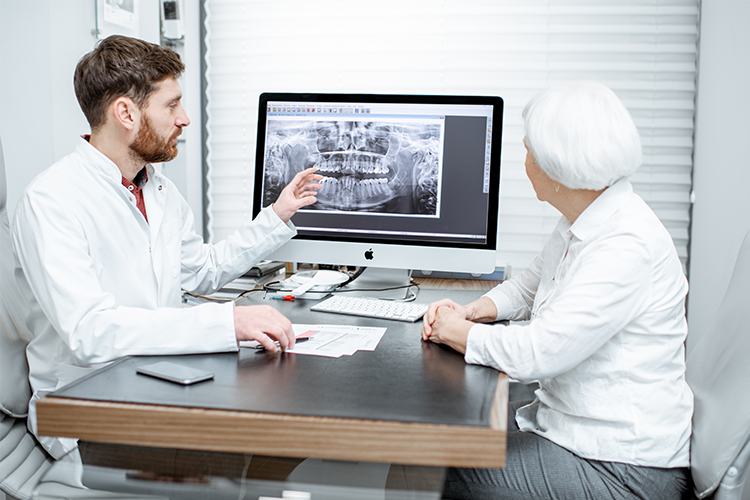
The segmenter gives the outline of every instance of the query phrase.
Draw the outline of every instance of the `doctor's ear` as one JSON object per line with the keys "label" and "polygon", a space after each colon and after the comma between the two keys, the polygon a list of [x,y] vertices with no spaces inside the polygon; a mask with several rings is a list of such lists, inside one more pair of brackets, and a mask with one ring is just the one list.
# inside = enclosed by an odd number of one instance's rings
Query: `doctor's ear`
{"label": "doctor's ear", "polygon": [[130,98],[123,96],[118,98],[110,105],[111,115],[115,122],[119,124],[128,130],[132,130],[139,119],[140,110]]}

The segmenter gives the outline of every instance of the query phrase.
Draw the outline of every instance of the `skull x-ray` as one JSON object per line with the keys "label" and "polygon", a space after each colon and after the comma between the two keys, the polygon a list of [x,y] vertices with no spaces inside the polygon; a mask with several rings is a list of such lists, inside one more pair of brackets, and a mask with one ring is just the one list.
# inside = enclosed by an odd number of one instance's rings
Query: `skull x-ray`
{"label": "skull x-ray", "polygon": [[440,206],[441,151],[442,123],[420,121],[402,122],[331,120],[304,121],[270,120],[268,124],[267,132],[263,194],[265,207],[273,202],[287,183],[300,171],[315,165],[325,178],[317,196],[317,203],[303,210],[375,212],[382,214],[439,216]]}

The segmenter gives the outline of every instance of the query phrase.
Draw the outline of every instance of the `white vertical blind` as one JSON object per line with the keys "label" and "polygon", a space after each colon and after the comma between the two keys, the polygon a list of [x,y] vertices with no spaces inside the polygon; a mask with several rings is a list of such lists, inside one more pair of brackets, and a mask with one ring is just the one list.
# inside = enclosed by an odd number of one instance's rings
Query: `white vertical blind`
{"label": "white vertical blind", "polygon": [[498,265],[510,264],[515,272],[527,266],[560,218],[556,209],[537,200],[525,175],[520,110],[535,93],[554,85],[584,79],[597,79],[614,90],[632,114],[642,138],[645,162],[631,179],[637,192],[647,201],[671,233],[683,262],[687,261],[689,225],[699,0],[524,0],[380,0],[376,2],[346,0],[205,0],[208,155],[208,223],[210,239],[223,239],[251,215],[258,96],[262,92],[331,92],[500,95],[505,101],[498,250]]}

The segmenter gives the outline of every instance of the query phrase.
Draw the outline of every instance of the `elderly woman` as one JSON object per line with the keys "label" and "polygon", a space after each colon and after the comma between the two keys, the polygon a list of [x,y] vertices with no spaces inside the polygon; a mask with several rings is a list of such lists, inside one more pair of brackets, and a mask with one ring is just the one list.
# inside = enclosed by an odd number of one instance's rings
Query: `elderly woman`
{"label": "elderly woman", "polygon": [[[551,89],[533,98],[524,109],[526,171],[538,198],[554,207],[563,215],[539,254],[522,274],[500,285],[475,302],[462,306],[447,299],[431,304],[423,322],[422,339],[445,344],[464,354],[466,362],[494,367],[519,381],[540,383],[534,401],[510,404],[506,468],[501,470],[450,469],[443,496],[453,499],[679,499],[688,488],[689,444],[693,398],[685,379],[684,343],[687,332],[684,304],[688,286],[670,235],[644,201],[634,193],[628,178],[642,161],[640,140],[632,118],[612,91],[598,83],[586,82]],[[482,325],[508,319],[511,324]]]}

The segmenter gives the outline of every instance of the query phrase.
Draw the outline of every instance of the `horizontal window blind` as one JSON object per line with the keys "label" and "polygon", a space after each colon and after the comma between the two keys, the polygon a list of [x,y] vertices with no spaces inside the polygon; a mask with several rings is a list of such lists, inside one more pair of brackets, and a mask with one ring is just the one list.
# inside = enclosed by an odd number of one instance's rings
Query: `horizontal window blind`
{"label": "horizontal window blind", "polygon": [[261,92],[331,92],[500,95],[505,101],[498,250],[498,266],[510,265],[515,273],[528,266],[556,224],[560,214],[549,205],[538,201],[525,174],[521,110],[531,96],[551,86],[583,79],[597,79],[614,90],[631,112],[642,138],[645,162],[631,179],[636,190],[656,212],[672,236],[684,263],[688,255],[699,0],[571,0],[514,2],[507,0],[381,0],[377,2],[318,0],[314,2],[285,0],[205,0],[205,29],[207,160],[207,238],[221,240],[251,216],[258,97]]}

